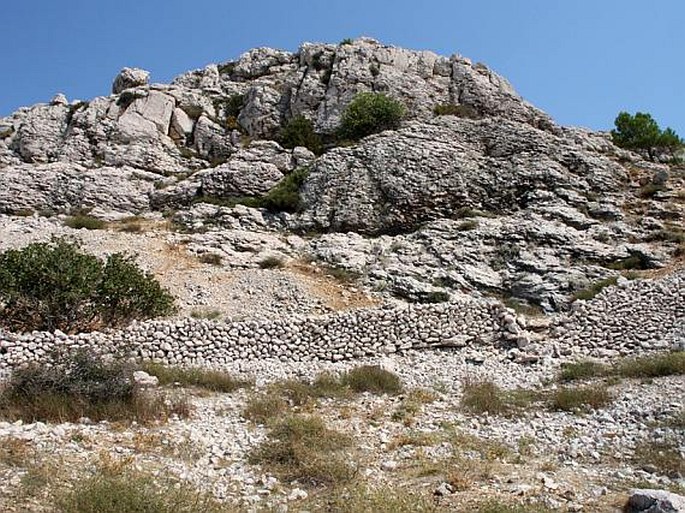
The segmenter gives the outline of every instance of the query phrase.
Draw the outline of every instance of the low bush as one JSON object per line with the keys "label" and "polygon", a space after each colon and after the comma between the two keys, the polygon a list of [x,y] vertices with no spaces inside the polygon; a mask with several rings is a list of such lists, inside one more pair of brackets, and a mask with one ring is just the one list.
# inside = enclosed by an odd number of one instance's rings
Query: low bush
{"label": "low bush", "polygon": [[343,112],[339,132],[339,136],[344,139],[357,140],[377,132],[399,128],[405,113],[405,109],[400,102],[382,93],[363,92],[356,95],[352,101]]}
{"label": "low bush", "polygon": [[562,387],[554,392],[550,400],[550,407],[555,410],[568,411],[574,412],[592,409],[599,409],[611,403],[613,399],[606,386],[600,385],[595,386],[579,387]]}
{"label": "low bush", "polygon": [[402,389],[401,381],[397,375],[378,366],[364,365],[355,368],[342,375],[341,382],[355,392],[370,392],[376,394],[387,394],[394,395],[400,393]]}
{"label": "low bush", "polygon": [[502,389],[492,381],[486,380],[481,381],[466,381],[463,385],[463,393],[461,404],[463,408],[471,413],[478,414],[487,413],[495,415],[507,416],[514,415],[523,411],[530,403],[541,399],[541,395],[533,391],[523,389],[508,391]]}
{"label": "low bush", "polygon": [[0,418],[11,421],[22,420],[26,422],[75,422],[83,416],[95,421],[136,421],[140,423],[149,423],[156,420],[164,420],[172,414],[187,415],[189,406],[183,400],[173,401],[160,395],[154,395],[139,388],[133,380],[133,367],[120,359],[107,360],[84,350],[71,354],[55,354],[53,366],[34,365],[14,370],[7,384],[0,390]]}
{"label": "low bush", "polygon": [[249,455],[250,463],[266,466],[284,481],[296,481],[308,486],[322,486],[342,484],[351,480],[354,476],[354,469],[339,455],[339,451],[351,445],[352,439],[345,434],[329,429],[320,417],[310,416],[291,416],[272,426],[268,436],[268,440]]}
{"label": "low bush", "polygon": [[0,254],[0,326],[13,331],[45,330],[50,331],[57,329],[70,333],[108,327],[122,326],[133,320],[149,318],[171,314],[174,310],[173,297],[163,289],[151,274],[143,272],[133,261],[133,257],[119,253],[110,255],[104,263],[95,256],[83,253],[77,245],[64,239],[57,239],[49,243],[33,243],[19,250],[8,250]]}
{"label": "low bush", "polygon": [[282,146],[286,148],[294,148],[300,146],[305,147],[318,156],[323,152],[323,146],[321,138],[315,131],[312,122],[303,116],[300,115],[293,118],[283,127],[279,134],[278,138]]}
{"label": "low bush", "polygon": [[306,502],[303,506],[308,511],[318,511],[356,513],[433,513],[448,512],[449,508],[440,508],[429,495],[418,493],[413,493],[404,487],[394,487],[386,486],[379,488],[369,488],[361,485],[339,488],[328,494],[319,494]]}
{"label": "low bush", "polygon": [[169,366],[153,363],[145,363],[140,368],[149,374],[157,377],[160,385],[169,385],[178,384],[181,386],[188,386],[195,387],[214,392],[220,392],[229,393],[241,388],[251,387],[252,383],[246,380],[240,380],[224,372],[194,367],[185,368],[179,367]]}
{"label": "low bush", "polygon": [[67,227],[74,229],[81,229],[96,230],[103,229],[106,223],[102,220],[88,215],[80,214],[65,218],[64,223]]}
{"label": "low bush", "polygon": [[633,462],[641,467],[650,466],[655,467],[660,474],[675,478],[685,474],[685,459],[682,457],[679,444],[677,440],[645,440],[636,446],[633,457]]}
{"label": "low bush", "polygon": [[198,256],[198,260],[202,263],[211,265],[220,266],[222,263],[222,256],[215,253],[211,253],[207,252],[202,254]]}

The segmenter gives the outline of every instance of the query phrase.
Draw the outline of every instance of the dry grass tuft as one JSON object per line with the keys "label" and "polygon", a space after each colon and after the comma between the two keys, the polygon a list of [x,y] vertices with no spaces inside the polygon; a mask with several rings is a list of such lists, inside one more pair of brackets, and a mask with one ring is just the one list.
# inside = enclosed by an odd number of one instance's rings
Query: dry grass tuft
{"label": "dry grass tuft", "polygon": [[582,411],[586,411],[592,409],[599,409],[611,403],[613,399],[606,386],[602,385],[597,386],[575,387],[563,387],[555,391],[550,398],[550,407],[555,410],[569,411],[573,412]]}
{"label": "dry grass tuft", "polygon": [[251,387],[254,384],[250,381],[237,379],[225,372],[194,367],[182,368],[184,367],[167,366],[154,363],[146,363],[141,366],[142,370],[158,378],[160,385],[168,385],[177,384],[181,386],[191,387],[195,387],[214,392],[220,392],[229,393],[241,388]]}

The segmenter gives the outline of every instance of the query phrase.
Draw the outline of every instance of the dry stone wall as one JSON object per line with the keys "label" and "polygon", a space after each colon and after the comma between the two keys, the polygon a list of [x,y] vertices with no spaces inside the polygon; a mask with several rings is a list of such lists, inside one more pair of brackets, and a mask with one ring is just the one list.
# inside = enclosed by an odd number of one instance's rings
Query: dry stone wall
{"label": "dry stone wall", "polygon": [[334,361],[378,354],[387,354],[408,349],[503,344],[525,344],[525,335],[515,316],[496,302],[465,300],[435,305],[417,305],[356,310],[321,316],[302,317],[296,316],[266,321],[242,321],[223,323],[204,320],[188,319],[142,322],[124,329],[75,335],[43,332],[24,334],[0,333],[0,369],[48,359],[52,350],[60,348],[92,348],[105,353],[129,347],[131,354],[139,359],[159,361],[170,364],[217,365],[239,359],[277,358],[286,361],[327,360]]}
{"label": "dry stone wall", "polygon": [[685,271],[681,271],[660,279],[631,281],[619,279],[618,286],[607,288],[592,300],[575,302],[571,314],[558,317],[552,332],[554,343],[561,347],[561,353],[603,357],[608,357],[638,353],[643,351],[672,348],[685,351]]}

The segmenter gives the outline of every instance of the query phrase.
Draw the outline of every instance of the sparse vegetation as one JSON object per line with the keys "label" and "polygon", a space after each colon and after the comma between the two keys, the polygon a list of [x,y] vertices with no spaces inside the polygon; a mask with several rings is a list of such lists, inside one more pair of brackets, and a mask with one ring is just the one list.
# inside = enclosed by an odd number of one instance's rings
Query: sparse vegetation
{"label": "sparse vegetation", "polygon": [[472,106],[463,104],[439,104],[434,107],[433,111],[436,116],[451,115],[463,118],[472,119],[480,119],[482,116],[476,108]]}
{"label": "sparse vegetation", "polygon": [[587,360],[577,362],[562,364],[560,375],[559,377],[561,381],[567,382],[592,378],[605,375],[608,370],[605,366],[599,363],[588,360]]}
{"label": "sparse vegetation", "polygon": [[80,229],[97,230],[104,229],[106,223],[102,220],[92,216],[84,214],[78,214],[65,218],[64,223],[67,227],[74,229]]}
{"label": "sparse vegetation", "polygon": [[388,394],[392,395],[400,393],[402,389],[402,385],[399,377],[395,374],[378,366],[364,365],[353,368],[342,376],[342,382],[352,390],[356,392],[369,392],[377,394]]}
{"label": "sparse vegetation", "polygon": [[261,395],[250,398],[242,412],[242,416],[246,419],[258,424],[268,424],[272,419],[280,417],[288,410],[289,406],[285,399],[279,396],[269,395]]}
{"label": "sparse vegetation", "polygon": [[476,229],[479,225],[478,221],[474,220],[468,220],[461,223],[457,226],[457,230],[460,231],[470,231]]}
{"label": "sparse vegetation", "polygon": [[463,395],[461,401],[461,405],[465,410],[475,414],[487,413],[495,415],[507,416],[516,414],[522,411],[532,402],[541,399],[541,395],[535,392],[523,389],[508,391],[502,389],[492,381],[488,380],[483,380],[479,381],[466,381],[463,385]]}
{"label": "sparse vegetation", "polygon": [[357,95],[343,112],[339,132],[341,138],[356,140],[381,131],[399,128],[405,110],[401,103],[382,93],[376,93],[364,92]]}
{"label": "sparse vegetation", "polygon": [[198,256],[198,260],[202,263],[216,266],[220,266],[222,263],[222,256],[216,253],[206,252],[208,253],[203,253]]}
{"label": "sparse vegetation", "polygon": [[59,329],[68,333],[93,330],[105,326],[113,327],[124,325],[133,320],[168,315],[174,311],[173,297],[163,289],[151,274],[143,272],[133,261],[133,257],[119,253],[110,255],[104,263],[96,257],[82,252],[76,244],[63,239],[56,239],[49,243],[33,243],[19,250],[8,250],[0,254],[0,326],[16,331],[39,330],[51,331]]}
{"label": "sparse vegetation", "polygon": [[133,367],[118,359],[107,361],[102,357],[84,351],[80,351],[69,355],[61,354],[55,355],[52,366],[33,365],[14,370],[8,382],[0,391],[0,418],[9,421],[21,420],[28,422],[74,422],[83,417],[98,421],[136,421],[142,424],[164,419],[173,414],[184,416],[188,414],[188,404],[182,399],[174,399],[152,394],[140,389],[133,380]]}
{"label": "sparse vegetation", "polygon": [[303,506],[305,511],[320,511],[354,513],[438,513],[446,510],[437,506],[430,496],[419,493],[413,493],[403,488],[384,487],[378,488],[370,488],[356,484],[352,486],[337,489],[327,494],[321,494],[310,499]]}
{"label": "sparse vegetation", "polygon": [[651,466],[655,468],[659,474],[674,477],[685,474],[685,460],[681,454],[679,444],[677,440],[645,440],[637,445],[634,452],[633,460],[635,464],[642,467]]}
{"label": "sparse vegetation", "polygon": [[177,384],[184,387],[195,387],[214,392],[220,392],[229,393],[238,389],[253,386],[251,381],[237,379],[224,372],[195,367],[182,368],[182,367],[169,366],[153,363],[145,363],[140,368],[149,374],[158,377],[160,385],[173,385]]}
{"label": "sparse vegetation", "polygon": [[550,400],[550,407],[555,410],[570,411],[574,412],[592,409],[599,409],[611,403],[613,398],[605,385],[595,385],[597,386],[573,387],[564,387],[560,388],[553,393]]}
{"label": "sparse vegetation", "polygon": [[211,309],[196,309],[191,311],[190,316],[195,319],[217,320],[221,318],[222,314],[221,310]]}
{"label": "sparse vegetation", "polygon": [[290,212],[296,212],[301,208],[301,204],[299,191],[307,177],[309,173],[308,168],[298,168],[287,175],[273,188],[263,197],[259,199],[260,206],[269,210],[277,212],[283,211]]}
{"label": "sparse vegetation", "polygon": [[670,352],[668,353],[627,359],[617,362],[612,369],[612,373],[627,378],[652,378],[669,376],[674,375],[685,375],[685,352]]}
{"label": "sparse vegetation", "polygon": [[632,358],[626,358],[618,360],[609,365],[604,365],[589,361],[582,361],[563,365],[560,375],[560,381],[571,381],[602,377],[642,378],[646,379],[685,374],[685,352],[669,352]]}
{"label": "sparse vegetation", "polygon": [[329,429],[320,417],[312,416],[289,416],[272,427],[269,433],[269,439],[249,455],[249,462],[267,467],[283,480],[288,481],[296,480],[305,485],[312,486],[327,486],[344,484],[354,477],[355,471],[338,452],[352,444],[352,438],[342,433]]}
{"label": "sparse vegetation", "polygon": [[283,268],[285,264],[282,258],[275,256],[268,256],[263,259],[258,263],[259,267],[263,269],[270,269]]}
{"label": "sparse vegetation", "polygon": [[618,277],[611,277],[606,279],[600,280],[592,284],[588,288],[577,291],[573,295],[573,300],[591,300],[597,295],[605,288],[611,286],[615,286],[618,280]]}
{"label": "sparse vegetation", "polygon": [[350,38],[344,38],[339,44],[340,46],[349,45],[353,44],[353,40]]}
{"label": "sparse vegetation", "polygon": [[59,513],[227,513],[235,511],[233,508],[221,505],[209,496],[200,493],[184,484],[179,484],[166,479],[154,478],[145,474],[126,469],[122,470],[100,469],[97,473],[88,479],[76,481],[74,488],[56,500],[56,508]]}

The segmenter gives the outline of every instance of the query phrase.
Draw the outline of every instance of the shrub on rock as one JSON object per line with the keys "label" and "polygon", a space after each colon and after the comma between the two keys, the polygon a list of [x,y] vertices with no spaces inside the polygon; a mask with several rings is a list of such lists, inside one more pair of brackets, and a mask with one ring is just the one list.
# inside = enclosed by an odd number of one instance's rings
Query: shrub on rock
{"label": "shrub on rock", "polygon": [[323,150],[322,142],[320,137],[315,131],[311,121],[301,115],[291,119],[281,130],[279,139],[283,147],[292,149],[298,146],[305,147],[317,155],[321,154]]}
{"label": "shrub on rock", "polygon": [[49,243],[33,243],[19,250],[11,249],[0,254],[0,326],[13,331],[45,330],[50,331],[57,329],[70,333],[89,331],[100,328],[121,326],[131,321],[167,315],[174,311],[174,298],[163,289],[152,275],[141,270],[129,255],[117,253],[109,256],[105,262],[95,256],[82,252],[78,245],[63,239],[56,239]]}
{"label": "shrub on rock", "polygon": [[399,128],[400,124],[405,112],[404,108],[400,102],[382,93],[363,92],[358,94],[343,112],[339,131],[341,137],[355,140],[377,132]]}

